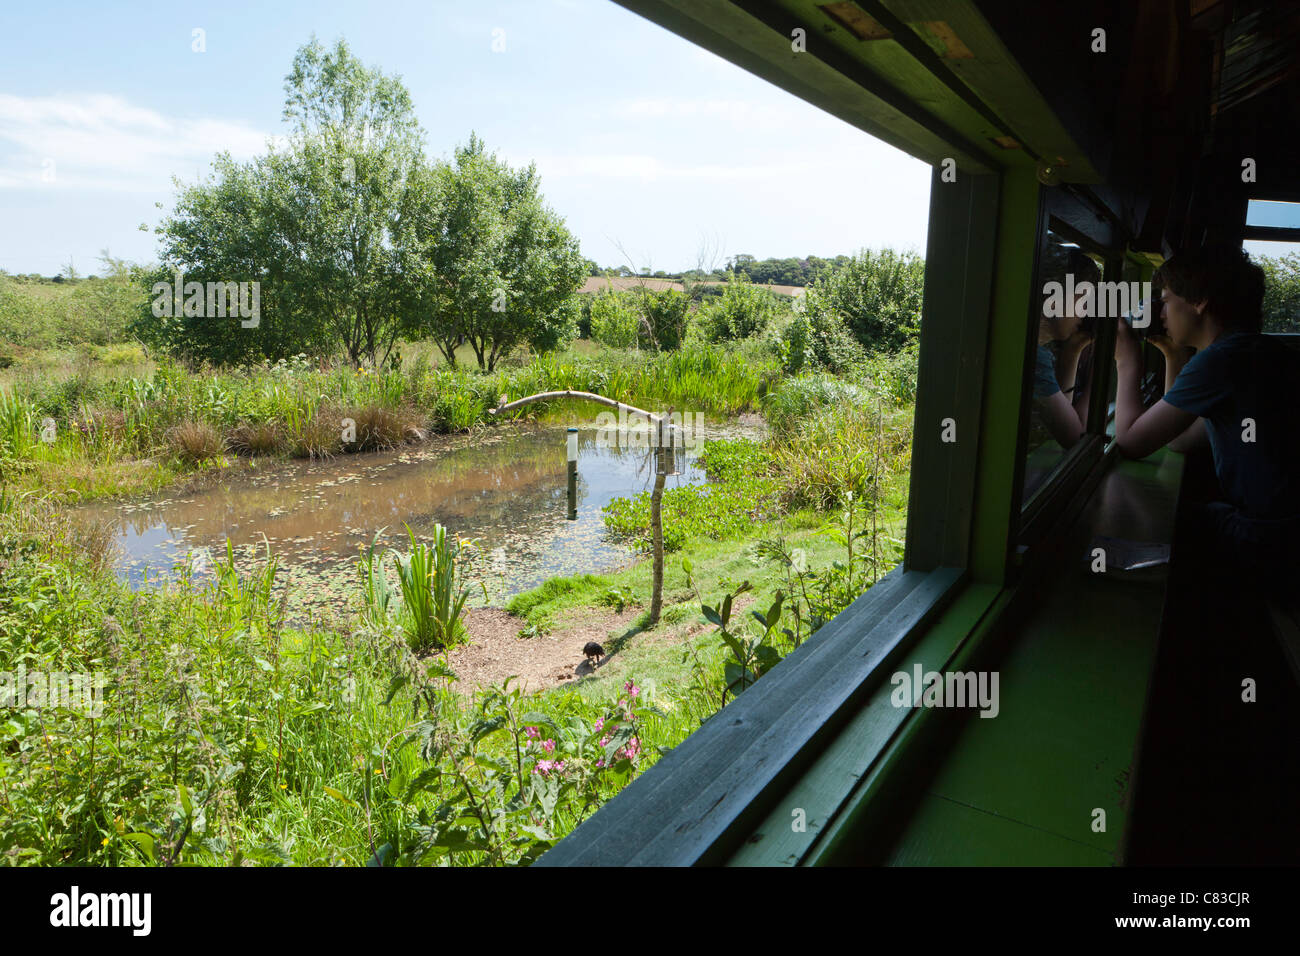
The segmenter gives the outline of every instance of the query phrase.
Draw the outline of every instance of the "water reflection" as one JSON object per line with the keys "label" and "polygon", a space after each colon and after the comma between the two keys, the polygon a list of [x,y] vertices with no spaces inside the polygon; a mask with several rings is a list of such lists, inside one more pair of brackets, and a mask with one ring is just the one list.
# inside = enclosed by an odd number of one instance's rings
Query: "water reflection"
{"label": "water reflection", "polygon": [[[106,519],[117,524],[118,573],[136,587],[174,575],[188,554],[201,571],[225,551],[227,537],[238,553],[248,556],[262,549],[263,536],[294,576],[294,589],[311,597],[344,582],[351,592],[357,551],[385,527],[381,544],[405,548],[407,523],[419,537],[438,523],[478,544],[473,569],[487,584],[493,603],[559,574],[611,570],[631,560],[629,548],[606,535],[601,509],[613,499],[649,489],[654,481],[649,451],[602,446],[593,427],[579,431],[577,521],[567,521],[566,428],[560,427],[495,429],[476,436],[459,436],[395,452],[340,457],[328,462],[276,464],[266,471],[188,495],[126,504],[88,506],[80,511],[87,520]],[[667,488],[705,481],[695,453],[686,453],[678,475],[667,477]]]}

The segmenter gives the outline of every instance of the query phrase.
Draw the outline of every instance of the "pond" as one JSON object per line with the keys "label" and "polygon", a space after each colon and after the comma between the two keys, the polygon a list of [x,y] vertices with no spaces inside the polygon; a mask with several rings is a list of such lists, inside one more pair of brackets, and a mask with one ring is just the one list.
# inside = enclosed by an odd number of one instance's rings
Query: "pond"
{"label": "pond", "polygon": [[[84,521],[109,521],[116,527],[117,573],[137,588],[182,574],[187,566],[196,580],[209,576],[213,560],[224,558],[227,538],[242,563],[264,555],[268,543],[289,575],[293,616],[349,607],[358,592],[355,559],[378,533],[380,545],[407,551],[406,524],[422,540],[438,522],[474,546],[466,550],[476,602],[496,604],[557,575],[609,571],[627,565],[635,555],[627,545],[606,533],[601,510],[614,499],[653,487],[651,456],[646,449],[613,447],[593,427],[579,428],[577,520],[567,520],[566,428],[562,426],[508,426],[464,436],[450,436],[389,452],[342,456],[326,462],[277,463],[186,495],[86,506],[78,510]],[[666,478],[666,488],[705,482],[695,454],[678,457],[680,474]]]}

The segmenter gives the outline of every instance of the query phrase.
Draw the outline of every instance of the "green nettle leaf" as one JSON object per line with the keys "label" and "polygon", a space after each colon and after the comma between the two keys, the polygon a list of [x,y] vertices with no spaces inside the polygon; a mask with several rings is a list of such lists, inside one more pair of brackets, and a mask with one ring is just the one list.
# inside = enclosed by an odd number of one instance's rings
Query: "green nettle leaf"
{"label": "green nettle leaf", "polygon": [[456,680],[457,676],[451,668],[438,661],[432,661],[426,667],[426,676],[431,679],[439,679]]}
{"label": "green nettle leaf", "polygon": [[437,767],[430,767],[420,772],[407,786],[403,800],[409,803],[416,794],[433,788],[440,784],[443,776],[443,771]]}
{"label": "green nettle leaf", "polygon": [[374,854],[369,859],[366,865],[369,867],[383,867],[388,865],[394,855],[394,850],[391,844],[385,843],[375,850]]}
{"label": "green nettle leaf", "polygon": [[390,680],[386,696],[383,702],[385,706],[389,705],[398,692],[409,683],[410,679],[408,675],[404,673],[396,673]]}
{"label": "green nettle leaf", "polygon": [[[470,737],[471,742],[476,744],[486,737],[504,728],[507,723],[507,717],[496,715],[478,720],[471,728]],[[479,759],[479,755],[475,754],[476,759]]]}
{"label": "green nettle leaf", "polygon": [[608,764],[613,758],[615,753],[626,746],[632,737],[634,732],[632,724],[625,723],[619,725],[610,736],[610,740],[604,748],[603,757]]}

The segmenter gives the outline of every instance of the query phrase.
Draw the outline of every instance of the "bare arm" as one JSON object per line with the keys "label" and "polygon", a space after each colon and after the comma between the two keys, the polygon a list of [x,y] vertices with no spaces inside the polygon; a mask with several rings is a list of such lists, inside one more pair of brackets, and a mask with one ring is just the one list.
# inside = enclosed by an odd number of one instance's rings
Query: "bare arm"
{"label": "bare arm", "polygon": [[1117,388],[1116,417],[1116,443],[1121,454],[1130,458],[1143,458],[1179,438],[1198,422],[1198,417],[1161,400],[1143,412],[1140,393],[1140,356],[1138,342],[1126,323],[1120,322],[1116,344]]}
{"label": "bare arm", "polygon": [[1208,446],[1208,436],[1205,425],[1205,419],[1199,418],[1180,435],[1168,444],[1169,449],[1182,454],[1186,454],[1198,448]]}
{"label": "bare arm", "polygon": [[[1161,351],[1165,361],[1165,392],[1172,390],[1175,381],[1191,355],[1191,351],[1176,345],[1166,336],[1152,336],[1148,340]],[[1208,445],[1208,437],[1206,432],[1204,419],[1197,418],[1184,432],[1170,442],[1168,446],[1173,451],[1185,454],[1199,447]]]}
{"label": "bare arm", "polygon": [[1070,448],[1080,440],[1085,429],[1075,409],[1063,392],[1058,391],[1046,398],[1037,401],[1041,418],[1054,440],[1064,448]]}
{"label": "bare arm", "polygon": [[[1058,361],[1057,380],[1062,390],[1059,395],[1050,396],[1042,406],[1042,414],[1053,437],[1063,447],[1068,448],[1077,442],[1086,430],[1088,410],[1088,382],[1079,394],[1073,394],[1081,355],[1091,341],[1091,336],[1081,332],[1077,332],[1063,343]],[[1058,397],[1065,401],[1057,401]]]}

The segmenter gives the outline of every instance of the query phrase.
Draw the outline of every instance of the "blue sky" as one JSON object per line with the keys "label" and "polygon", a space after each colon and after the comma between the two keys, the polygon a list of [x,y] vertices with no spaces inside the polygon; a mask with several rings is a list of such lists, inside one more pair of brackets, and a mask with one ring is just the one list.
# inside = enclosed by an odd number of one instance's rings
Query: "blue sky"
{"label": "blue sky", "polygon": [[[5,2],[0,40],[0,269],[56,274],[70,259],[83,274],[98,270],[100,250],[143,263],[156,257],[155,225],[173,198],[172,176],[200,178],[219,149],[245,159],[265,150],[268,139],[282,134],[283,79],[297,49],[315,33],[325,44],[343,36],[362,61],[401,76],[411,92],[432,155],[446,156],[474,130],[515,165],[536,160],[547,199],[566,219],[586,254],[600,263],[676,271],[741,253],[766,256],[835,255],[870,246],[925,250],[929,167],[606,0],[390,0],[222,2],[25,3]],[[1247,243],[1251,250],[1277,254],[1300,246]],[[203,29],[205,52],[194,52],[194,29]],[[494,30],[505,46],[493,52]]]}
{"label": "blue sky", "polygon": [[[602,263],[673,271],[693,267],[702,250],[718,265],[735,252],[766,256],[833,255],[881,245],[924,251],[930,168],[606,0],[426,0],[419,2],[6,3],[0,49],[0,268],[54,275],[71,259],[82,274],[98,271],[100,249],[137,262],[155,259],[158,244],[152,230],[174,195],[171,177],[205,177],[213,154],[222,148],[243,159],[264,151],[268,138],[282,134],[283,81],[296,50],[314,34],[328,45],[341,35],[364,62],[401,77],[410,91],[432,155],[446,156],[474,130],[513,164],[536,161],[547,200],[567,221],[588,256]],[[192,50],[195,28],[204,30],[205,53]]]}

